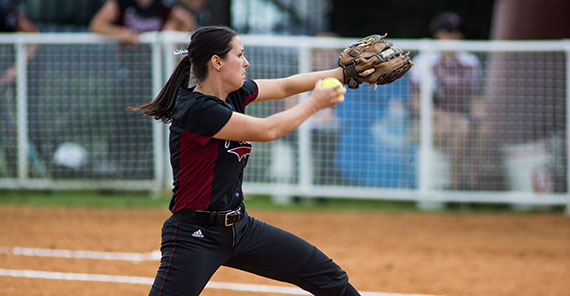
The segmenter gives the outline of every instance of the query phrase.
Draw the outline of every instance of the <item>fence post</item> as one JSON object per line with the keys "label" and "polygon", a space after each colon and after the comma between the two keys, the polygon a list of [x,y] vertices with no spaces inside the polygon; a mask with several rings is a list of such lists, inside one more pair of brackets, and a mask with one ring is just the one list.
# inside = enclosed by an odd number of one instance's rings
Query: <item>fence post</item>
{"label": "fence post", "polygon": [[[152,130],[153,132],[153,139],[154,181],[155,185],[152,191],[153,195],[160,195],[163,187],[164,171],[164,160],[163,156],[164,152],[163,128],[162,123],[153,120]],[[153,40],[151,44],[152,48],[152,70],[153,96],[159,93],[162,86],[162,43],[161,35],[157,35]]]}
{"label": "fence post", "polygon": [[27,93],[27,77],[26,44],[22,39],[16,37],[16,42],[15,46],[16,50],[16,64],[18,76],[17,79],[17,134],[18,156],[18,178],[21,188],[25,185],[29,175],[28,166],[28,155],[29,147],[28,138]]}
{"label": "fence post", "polygon": [[[169,133],[168,129],[171,124],[165,124],[162,126],[163,134],[162,140],[163,150],[163,155],[161,156],[164,164],[163,171],[164,176],[162,181],[161,188],[164,192],[170,190],[173,183],[173,178],[172,171],[170,166],[169,143]],[[164,66],[160,84],[164,84],[168,80],[169,76],[173,73],[176,66],[176,62],[177,60],[173,57],[173,53],[175,49],[175,45],[172,39],[167,39],[163,46],[164,57],[163,62],[164,62]],[[167,34],[166,32],[161,34]]]}
{"label": "fence post", "polygon": [[[570,150],[570,89],[570,44],[566,44],[566,193],[567,193],[566,197],[570,196],[570,155],[568,155]],[[570,217],[570,198],[568,198],[568,202],[566,204],[566,215]]]}
{"label": "fence post", "polygon": [[430,201],[432,189],[432,167],[433,163],[432,159],[433,127],[432,113],[433,105],[432,95],[434,86],[432,76],[433,74],[429,59],[432,59],[433,48],[429,46],[428,41],[424,41],[420,47],[420,52],[424,58],[424,64],[420,71],[420,123],[419,127],[420,131],[420,135],[418,177],[418,187],[419,191],[418,202],[418,206],[423,209],[429,210],[434,209],[440,209],[442,206],[442,202]]}
{"label": "fence post", "polygon": [[[299,127],[298,143],[299,149],[299,167],[300,171],[299,180],[299,184],[301,192],[305,192],[309,191],[313,183],[312,178],[313,180],[312,165],[313,165],[311,153],[311,119],[309,119]],[[312,67],[311,50],[308,44],[304,43],[304,46],[299,48],[299,57],[298,72],[303,73],[310,72]],[[299,101],[305,100],[309,97],[308,93],[299,94]]]}

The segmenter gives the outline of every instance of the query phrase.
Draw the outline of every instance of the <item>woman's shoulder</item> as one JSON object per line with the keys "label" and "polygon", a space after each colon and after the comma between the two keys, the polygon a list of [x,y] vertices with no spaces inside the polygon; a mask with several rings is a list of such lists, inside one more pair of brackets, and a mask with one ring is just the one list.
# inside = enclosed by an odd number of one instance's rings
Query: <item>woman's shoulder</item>
{"label": "woman's shoulder", "polygon": [[230,116],[232,109],[227,103],[216,97],[203,94],[199,92],[191,91],[194,89],[179,88],[174,110],[172,117],[172,125],[186,128],[187,129],[194,129],[200,126],[208,126],[210,122],[223,121]]}
{"label": "woman's shoulder", "polygon": [[235,91],[229,94],[228,98],[232,101],[240,102],[239,104],[244,106],[250,103],[256,99],[258,94],[258,86],[256,82],[252,80],[244,80],[242,87]]}
{"label": "woman's shoulder", "polygon": [[181,88],[178,91],[175,108],[178,112],[179,111],[185,112],[189,110],[198,110],[198,111],[213,105],[225,105],[223,101],[217,97],[203,94],[202,93],[193,91],[193,89]]}
{"label": "woman's shoulder", "polygon": [[252,80],[244,80],[242,86],[238,89],[231,93],[231,94],[248,95],[257,92],[258,88],[258,86],[256,82]]}

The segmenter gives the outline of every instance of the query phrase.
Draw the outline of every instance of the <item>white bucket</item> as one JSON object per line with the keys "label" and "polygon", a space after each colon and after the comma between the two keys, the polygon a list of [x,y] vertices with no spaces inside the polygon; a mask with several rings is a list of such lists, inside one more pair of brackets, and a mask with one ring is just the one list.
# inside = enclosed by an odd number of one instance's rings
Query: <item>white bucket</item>
{"label": "white bucket", "polygon": [[444,189],[450,187],[451,177],[451,171],[450,173],[451,166],[449,157],[446,151],[440,149],[434,148],[431,152],[431,180],[433,189]]}
{"label": "white bucket", "polygon": [[286,143],[282,141],[277,141],[272,143],[271,150],[271,160],[270,173],[277,183],[289,183],[293,181],[294,173],[294,151],[290,144]]}
{"label": "white bucket", "polygon": [[[288,184],[293,182],[295,166],[294,165],[294,151],[290,144],[279,140],[272,143],[271,150],[271,156],[270,175],[273,177],[275,182],[279,184]],[[277,190],[272,197],[273,201],[278,204],[290,204],[293,200],[292,196],[284,191]]]}
{"label": "white bucket", "polygon": [[553,192],[554,182],[553,184],[551,167],[552,161],[552,155],[547,151],[544,140],[535,142],[512,145],[504,146],[503,151],[505,158],[505,164],[507,175],[511,190],[527,192]]}

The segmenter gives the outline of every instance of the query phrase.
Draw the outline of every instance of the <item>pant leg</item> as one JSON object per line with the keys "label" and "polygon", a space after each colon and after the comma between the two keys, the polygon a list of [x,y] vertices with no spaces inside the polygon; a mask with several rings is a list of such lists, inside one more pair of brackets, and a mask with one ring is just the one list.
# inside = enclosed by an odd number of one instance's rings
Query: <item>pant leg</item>
{"label": "pant leg", "polygon": [[[231,228],[223,226],[206,226],[190,224],[178,220],[174,217],[170,217],[164,224],[162,231],[162,241],[161,248],[162,256],[160,265],[149,295],[156,296],[164,296],[169,295],[186,296],[199,295],[213,274],[231,254],[233,237]],[[199,229],[201,233],[196,233]]]}
{"label": "pant leg", "polygon": [[237,238],[236,247],[232,256],[224,265],[253,273],[262,276],[294,284],[309,292],[319,296],[324,295],[338,296],[349,295],[360,295],[349,282],[346,272],[314,246],[299,237],[275,227],[267,224],[248,216],[244,223],[237,224]]}

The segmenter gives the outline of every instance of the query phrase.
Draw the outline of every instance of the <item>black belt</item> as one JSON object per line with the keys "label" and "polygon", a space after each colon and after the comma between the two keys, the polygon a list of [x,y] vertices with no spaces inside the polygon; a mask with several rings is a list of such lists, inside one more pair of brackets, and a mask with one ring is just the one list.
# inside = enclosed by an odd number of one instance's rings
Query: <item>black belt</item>
{"label": "black belt", "polygon": [[231,226],[238,223],[245,215],[245,210],[243,206],[241,206],[236,209],[225,211],[211,211],[189,210],[182,210],[173,215],[181,220],[189,223],[207,225],[218,225]]}

